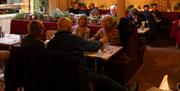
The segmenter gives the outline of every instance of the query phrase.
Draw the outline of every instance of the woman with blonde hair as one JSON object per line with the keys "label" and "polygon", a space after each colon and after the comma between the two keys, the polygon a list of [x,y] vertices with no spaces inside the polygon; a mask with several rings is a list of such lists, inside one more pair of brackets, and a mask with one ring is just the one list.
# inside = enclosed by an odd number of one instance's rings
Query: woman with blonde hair
{"label": "woman with blonde hair", "polygon": [[90,32],[90,30],[87,26],[87,17],[85,15],[81,15],[83,16],[80,16],[78,20],[78,24],[73,26],[72,29],[72,34],[77,35],[77,36],[85,39],[86,40],[90,39],[89,38]]}
{"label": "woman with blonde hair", "polygon": [[101,24],[103,28],[102,28],[90,39],[91,41],[94,40],[94,41],[97,40],[102,42],[103,43],[108,43],[112,45],[120,45],[120,41],[119,34],[118,30],[114,28],[114,25],[112,16],[108,15],[105,15],[102,17]]}

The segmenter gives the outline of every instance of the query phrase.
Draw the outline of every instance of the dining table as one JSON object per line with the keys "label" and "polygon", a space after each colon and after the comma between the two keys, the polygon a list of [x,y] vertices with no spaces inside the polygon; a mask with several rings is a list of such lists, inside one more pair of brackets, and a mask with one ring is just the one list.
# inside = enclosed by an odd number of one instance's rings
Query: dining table
{"label": "dining table", "polygon": [[119,51],[123,49],[123,47],[121,46],[107,45],[106,46],[106,47],[101,48],[96,52],[84,52],[84,55],[85,57],[93,59],[95,61],[94,64],[94,70],[96,73],[98,66],[97,61],[98,63],[99,59],[102,61],[106,62],[110,61],[111,58],[116,55]]}
{"label": "dining table", "polygon": [[16,46],[20,45],[21,39],[21,35],[17,34],[4,34],[4,36],[0,38],[0,45],[1,49],[0,47],[1,51],[3,49],[8,49],[12,47],[12,46]]}

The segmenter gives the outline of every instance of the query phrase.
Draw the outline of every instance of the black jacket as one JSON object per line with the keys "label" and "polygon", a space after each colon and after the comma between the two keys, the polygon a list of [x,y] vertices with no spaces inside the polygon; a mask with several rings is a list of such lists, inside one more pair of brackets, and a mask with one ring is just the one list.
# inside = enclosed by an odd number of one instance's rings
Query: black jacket
{"label": "black jacket", "polygon": [[47,45],[47,51],[56,51],[64,53],[71,54],[78,52],[87,51],[96,51],[101,47],[101,43],[99,42],[95,42],[87,41],[81,38],[71,34],[70,32],[62,31],[56,33],[54,38],[52,40],[51,39]]}

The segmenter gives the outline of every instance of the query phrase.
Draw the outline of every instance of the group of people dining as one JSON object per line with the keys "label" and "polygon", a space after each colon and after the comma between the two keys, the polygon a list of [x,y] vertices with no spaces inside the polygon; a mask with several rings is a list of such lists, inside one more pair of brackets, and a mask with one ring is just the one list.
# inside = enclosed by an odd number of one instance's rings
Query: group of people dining
{"label": "group of people dining", "polygon": [[[90,3],[87,9],[87,7],[84,8],[83,6],[82,10],[79,3],[73,3],[72,8],[69,9],[70,14],[71,13],[78,14],[84,14],[90,17],[101,17],[101,13],[99,9],[96,7],[94,3]],[[108,14],[112,16],[114,17],[112,18],[116,18],[117,16],[117,5],[113,4],[113,5],[109,7],[109,13]]]}
{"label": "group of people dining", "polygon": [[[120,45],[120,39],[118,30],[114,27],[113,19],[112,16],[108,15],[103,16],[101,22],[103,28],[100,29],[95,35],[90,38],[89,33],[90,35],[90,29],[86,26],[87,24],[87,16],[83,15],[79,17],[79,21],[77,25],[72,26],[72,20],[66,17],[58,19],[57,26],[58,30],[46,45],[39,37],[42,33],[44,26],[42,22],[43,21],[35,20],[31,21],[28,25],[28,33],[25,37],[21,39],[21,47],[41,48],[47,51],[56,51],[60,53],[73,55],[77,55],[77,53],[81,53],[85,51],[98,51],[105,43],[109,43],[111,45]],[[136,82],[131,83],[130,86],[124,86],[121,84],[113,80],[107,76],[103,74],[94,73],[94,72],[88,69],[87,68],[88,79],[93,81],[98,86],[103,89],[105,89],[109,91],[137,91],[138,87],[138,83]],[[104,84],[99,84],[99,83],[103,83]],[[82,54],[78,55],[81,56],[81,55]]]}
{"label": "group of people dining", "polygon": [[[163,22],[162,18],[162,14],[161,13],[158,9],[158,5],[155,3],[154,2],[151,6],[147,4],[146,3],[143,7],[143,11],[140,11],[133,6],[129,9],[128,10],[126,13],[127,16],[125,17],[128,22],[130,21],[135,24],[137,28],[140,28],[142,26],[142,22],[145,22],[145,26],[142,27],[146,27],[150,28],[150,30],[148,34],[146,36],[146,40],[148,45],[152,45],[155,42],[157,42],[157,37],[156,33],[159,27],[160,22]],[[90,3],[89,6],[89,8],[85,10],[81,10],[79,4],[80,3],[74,3],[73,8],[70,8],[69,11],[70,13],[79,14],[84,14],[90,17],[97,17],[101,18],[101,15],[97,7],[96,8],[94,3]],[[109,15],[113,17],[113,20],[116,24],[118,20],[117,19],[117,5],[113,4],[115,5],[110,6],[109,9],[109,13],[106,15]],[[121,22],[125,22],[123,21],[118,21]]]}
{"label": "group of people dining", "polygon": [[[157,18],[159,18],[161,12],[157,11],[157,6],[158,5],[154,4],[154,10],[150,12],[149,10],[149,6],[148,5],[144,5],[144,10],[143,12],[139,12],[136,8],[132,8],[128,13],[126,17],[121,18],[119,23],[117,26],[114,22],[114,15],[116,18],[117,14],[117,6],[115,5],[111,6],[110,9],[110,13],[106,15],[102,16],[101,23],[102,28],[95,34],[91,37],[90,34],[91,30],[87,27],[87,20],[88,20],[86,15],[82,15],[78,18],[78,22],[76,25],[72,25],[72,20],[66,17],[58,19],[57,26],[58,30],[54,33],[52,38],[51,38],[47,44],[38,37],[43,33],[43,30],[44,26],[42,22],[43,21],[35,20],[31,21],[28,25],[28,33],[21,41],[21,47],[32,47],[41,48],[48,51],[58,51],[58,52],[71,54],[84,51],[98,51],[103,45],[107,43],[111,45],[116,45],[125,47],[127,44],[126,45],[126,40],[130,35],[131,37],[131,31],[133,27],[138,28],[142,25],[142,21],[146,21],[146,27],[150,27],[152,29],[151,30],[147,37],[148,42],[151,43],[152,41],[156,41],[155,34],[154,32],[157,28]],[[129,87],[124,86],[106,76],[101,74],[97,74],[88,70],[88,75],[89,79],[94,80],[94,82],[98,84],[99,81],[102,81],[103,85],[102,89],[103,88],[109,89],[109,91],[137,91],[138,87],[138,83],[136,82],[135,82]],[[92,12],[97,10],[94,4],[90,4],[91,9],[89,14],[89,16]],[[74,13],[79,13],[79,10],[73,9],[70,11]],[[74,7],[79,7],[79,6],[75,4]]]}

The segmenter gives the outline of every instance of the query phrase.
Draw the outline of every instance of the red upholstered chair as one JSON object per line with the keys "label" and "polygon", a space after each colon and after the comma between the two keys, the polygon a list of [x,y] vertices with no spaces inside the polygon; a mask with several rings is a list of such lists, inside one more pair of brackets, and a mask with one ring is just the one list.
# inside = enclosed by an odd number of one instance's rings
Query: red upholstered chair
{"label": "red upholstered chair", "polygon": [[171,36],[170,37],[176,40],[176,46],[177,48],[179,44],[180,46],[180,32],[179,19],[178,19],[173,22],[171,32]]}
{"label": "red upholstered chair", "polygon": [[23,35],[28,33],[27,28],[28,25],[30,21],[28,20],[15,20],[17,19],[11,21],[10,33],[13,34],[23,34]]}
{"label": "red upholstered chair", "polygon": [[[28,31],[27,27],[30,21],[31,20],[19,20],[13,19],[11,22],[10,33],[13,34],[19,34],[23,35],[28,33]],[[57,23],[55,22],[49,22],[45,21],[43,22],[45,29],[44,27],[44,31],[43,34],[39,37],[43,40],[46,40],[46,31],[49,30],[57,30]]]}

